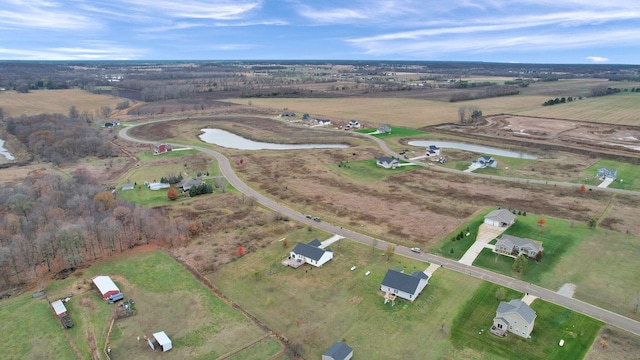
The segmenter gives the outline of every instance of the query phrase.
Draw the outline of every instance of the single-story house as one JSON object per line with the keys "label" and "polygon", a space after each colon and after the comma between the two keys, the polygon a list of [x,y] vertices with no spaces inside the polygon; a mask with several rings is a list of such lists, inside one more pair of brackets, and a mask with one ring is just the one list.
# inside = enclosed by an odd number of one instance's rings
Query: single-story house
{"label": "single-story house", "polygon": [[541,242],[505,234],[496,242],[494,252],[512,257],[516,257],[520,255],[524,255],[530,258],[535,258],[537,254],[542,252],[544,250]]}
{"label": "single-story house", "polygon": [[491,212],[484,217],[484,223],[490,225],[497,227],[508,227],[514,223],[516,218],[516,215],[506,209],[498,209]]}
{"label": "single-story house", "polygon": [[378,157],[376,161],[376,165],[387,169],[394,169],[400,165],[400,163],[398,159],[393,157],[381,156],[382,157]]}
{"label": "single-story house", "polygon": [[294,117],[296,116],[295,112],[284,112],[279,116],[284,117]]}
{"label": "single-story house", "polygon": [[497,161],[491,157],[486,155],[482,155],[477,160],[472,163],[476,164],[479,167],[491,167],[496,168],[497,166]]}
{"label": "single-story house", "polygon": [[184,179],[179,183],[177,184],[177,188],[181,189],[184,192],[189,191],[191,187],[195,186],[199,186],[203,184],[204,183],[203,179],[198,177],[199,178],[188,178]]}
{"label": "single-story house", "polygon": [[394,295],[413,302],[417,296],[421,293],[428,283],[428,275],[418,271],[411,274],[406,274],[401,270],[389,269],[386,274],[381,284],[380,289],[388,295]]}
{"label": "single-story house", "polygon": [[172,145],[167,143],[161,142],[158,143],[154,144],[154,154],[161,154],[172,151]]}
{"label": "single-story house", "polygon": [[361,126],[361,124],[356,120],[351,120],[347,123],[346,128],[360,128]]}
{"label": "single-story house", "polygon": [[390,125],[382,125],[378,127],[377,132],[380,133],[384,134],[385,133],[389,133],[389,135],[392,131],[392,129]]}
{"label": "single-story house", "polygon": [[304,120],[308,120],[310,119],[310,115],[308,114],[303,114],[301,119]]}
{"label": "single-story house", "polygon": [[65,316],[67,314],[67,310],[62,300],[57,300],[51,303],[51,305],[53,311],[58,318]]}
{"label": "single-story house", "polygon": [[515,299],[508,302],[501,301],[496,311],[496,315],[493,320],[493,324],[490,331],[492,334],[503,337],[503,336],[507,335],[507,331],[515,334],[524,338],[530,338],[534,327],[534,323],[537,316],[536,312],[524,302],[519,299]]}
{"label": "single-story house", "polygon": [[[165,352],[171,349],[172,349],[172,342],[170,338],[168,337],[164,331],[154,333],[152,337],[154,338],[157,343],[161,348],[163,352]],[[152,338],[148,338],[148,343],[150,347],[154,350],[155,350],[155,345],[152,339]]]}
{"label": "single-story house", "polygon": [[133,190],[134,188],[134,184],[129,182],[122,184],[122,191],[129,190]]}
{"label": "single-story house", "polygon": [[151,190],[158,190],[166,188],[170,188],[170,184],[169,183],[153,182],[154,183],[149,183],[148,185],[150,189]]}
{"label": "single-story house", "polygon": [[320,267],[327,262],[333,258],[333,252],[329,249],[324,249],[320,247],[321,244],[319,240],[315,239],[307,243],[298,243],[290,253],[289,259],[303,261],[317,267]]}
{"label": "single-story house", "polygon": [[121,124],[117,121],[108,121],[104,123],[104,127],[112,127],[120,125]]}
{"label": "single-story house", "polygon": [[329,125],[331,124],[331,120],[327,119],[315,119],[316,124],[321,125]]}
{"label": "single-story house", "polygon": [[441,151],[441,148],[440,148],[435,145],[428,145],[430,146],[426,149],[425,156],[431,157],[432,156],[439,156]]}
{"label": "single-story house", "polygon": [[120,293],[120,290],[109,276],[100,275],[93,278],[92,281],[97,288],[100,292],[103,298],[106,299],[115,294]]}
{"label": "single-story house", "polygon": [[617,170],[608,168],[600,167],[602,168],[598,168],[597,173],[597,177],[600,178],[607,180],[615,180],[617,177]]}
{"label": "single-story house", "polygon": [[322,356],[322,360],[348,360],[352,358],[353,354],[353,349],[349,347],[346,343],[342,342],[335,342]]}

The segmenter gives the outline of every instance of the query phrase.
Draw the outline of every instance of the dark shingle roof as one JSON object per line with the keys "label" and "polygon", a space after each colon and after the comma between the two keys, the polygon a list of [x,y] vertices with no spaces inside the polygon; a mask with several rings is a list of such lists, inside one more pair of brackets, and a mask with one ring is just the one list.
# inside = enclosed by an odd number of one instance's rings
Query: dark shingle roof
{"label": "dark shingle roof", "polygon": [[312,246],[319,247],[321,246],[321,242],[317,239],[314,239],[307,243]]}
{"label": "dark shingle roof", "polygon": [[346,343],[342,342],[336,342],[322,355],[328,356],[336,360],[342,360],[346,358],[353,350]]}
{"label": "dark shingle roof", "polygon": [[327,251],[316,246],[310,245],[306,243],[297,243],[293,250],[295,254],[301,255],[307,258],[319,261],[323,255]]}
{"label": "dark shingle roof", "polygon": [[387,286],[394,289],[397,289],[404,292],[413,294],[417,289],[421,279],[428,278],[426,274],[422,273],[424,276],[418,276],[410,275],[406,274],[399,270],[389,269],[382,282],[382,286]]}

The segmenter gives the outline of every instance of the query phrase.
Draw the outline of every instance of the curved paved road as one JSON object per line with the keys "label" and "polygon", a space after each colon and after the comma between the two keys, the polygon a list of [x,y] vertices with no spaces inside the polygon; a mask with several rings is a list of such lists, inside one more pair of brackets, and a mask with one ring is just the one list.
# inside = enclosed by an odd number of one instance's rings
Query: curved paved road
{"label": "curved paved road", "polygon": [[[480,279],[536,296],[547,301],[595,318],[612,325],[640,336],[640,322],[578,300],[560,295],[551,290],[487,270],[459,263],[457,261],[426,253],[417,254],[410,251],[407,247],[395,244],[395,254],[441,266]],[[217,151],[202,147],[178,144],[173,145],[189,147],[210,155],[216,158],[223,176],[228,180],[231,185],[260,204],[299,222],[316,227],[329,233],[336,234],[368,246],[375,245],[377,249],[385,250],[389,242],[378,239],[324,222],[315,222],[304,215],[261,194],[243,182],[234,172],[228,159]],[[120,129],[119,136],[126,140],[134,142],[152,144],[155,142],[137,139],[128,135],[128,130],[136,126],[136,125]],[[386,153],[394,154],[382,140],[369,136],[375,140]],[[152,122],[172,121],[176,119],[164,119]],[[568,186],[576,186],[576,184],[564,183]],[[499,179],[510,181],[508,177]]]}

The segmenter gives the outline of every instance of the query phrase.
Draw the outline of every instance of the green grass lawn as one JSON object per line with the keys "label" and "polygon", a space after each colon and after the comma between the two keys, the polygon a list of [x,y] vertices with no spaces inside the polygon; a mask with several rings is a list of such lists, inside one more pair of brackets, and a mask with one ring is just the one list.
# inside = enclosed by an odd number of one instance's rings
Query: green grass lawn
{"label": "green grass lawn", "polygon": [[[432,253],[451,259],[458,260],[462,257],[475,241],[478,233],[478,228],[484,221],[484,216],[490,211],[483,211],[475,216],[469,221],[458,228],[446,237],[438,244],[431,249]],[[469,230],[469,236],[465,236],[461,240],[457,240],[453,241],[460,232],[462,232],[466,235],[468,228]]]}
{"label": "green grass lawn", "polygon": [[[422,168],[421,166],[413,165],[401,166],[394,169],[386,169],[376,165],[376,159],[371,160],[357,161],[346,161],[339,163],[325,165],[330,169],[336,172],[341,173],[355,180],[367,183],[378,181],[390,176]],[[401,165],[408,162],[400,160]]]}
{"label": "green grass lawn", "polygon": [[530,214],[526,216],[519,216],[514,224],[503,233],[533,240],[542,241],[544,250],[542,259],[539,263],[529,259],[524,272],[519,274],[512,271],[513,258],[493,253],[490,249],[483,249],[473,264],[477,266],[495,271],[499,273],[511,276],[533,283],[539,283],[542,275],[547,272],[552,271],[566,254],[570,253],[577,243],[585,236],[592,232],[586,226],[581,224],[571,227],[568,221],[548,217],[544,217],[546,222],[543,233],[537,223],[541,217]]}
{"label": "green grass lawn", "polygon": [[611,183],[609,186],[611,188],[640,191],[640,182],[635,182],[640,176],[640,166],[633,164],[609,160],[600,160],[585,170],[584,173],[587,177],[591,177],[596,184],[598,184],[602,181],[596,178],[598,168],[604,167],[618,170],[617,171],[617,180]]}
{"label": "green grass lawn", "polygon": [[[456,346],[463,349],[469,348],[481,353],[492,354],[496,357],[508,359],[556,359],[560,360],[569,359],[583,359],[604,323],[564,308],[536,299],[531,306],[537,313],[533,331],[530,339],[525,339],[510,333],[505,338],[500,338],[489,333],[499,301],[496,297],[496,291],[500,286],[489,283],[483,283],[475,292],[458,314],[451,331],[451,339]],[[505,301],[521,298],[523,294],[505,288]],[[565,340],[563,348],[557,345],[561,338]]]}
{"label": "green grass lawn", "polygon": [[[393,308],[390,303],[385,305],[379,290],[381,281],[389,268],[401,268],[406,272],[423,271],[429,264],[394,256],[389,262],[381,251],[346,240],[331,246],[334,252],[334,259],[320,268],[312,268],[309,264],[294,270],[279,263],[289,252],[295,244],[291,240],[286,249],[279,241],[256,253],[252,253],[229,264],[209,277],[225,294],[268,324],[277,332],[285,334],[291,342],[302,344],[304,351],[303,356],[310,359],[317,358],[336,341],[346,341],[354,350],[355,357],[366,359],[403,358],[440,359],[446,356],[460,357],[449,340],[448,331],[459,308],[464,305],[481,281],[444,269],[438,270],[424,291],[413,303],[398,298]],[[351,266],[357,266],[356,270],[350,271]],[[371,272],[369,276],[365,276],[366,270]]]}
{"label": "green grass lawn", "polygon": [[[429,134],[426,132],[414,129],[401,127],[397,127],[391,126],[391,133],[377,134],[372,135],[382,139],[395,138],[399,138],[417,136],[423,136]],[[378,128],[367,128],[365,129],[359,129],[354,131],[361,133],[368,134],[376,131]]]}
{"label": "green grass lawn", "polygon": [[[135,299],[138,315],[115,321],[111,341],[111,350],[115,358],[155,359],[159,354],[151,351],[143,341],[137,343],[137,337],[164,330],[172,340],[174,349],[161,355],[167,359],[181,359],[190,358],[213,359],[240,348],[264,335],[264,331],[242,314],[216,296],[171,258],[160,251],[151,251],[142,253],[127,254],[102,261],[86,269],[77,271],[69,278],[51,283],[45,290],[52,300],[70,293],[75,294],[66,305],[75,326],[68,330],[62,330],[45,300],[41,298],[32,299],[26,295],[0,303],[0,332],[10,343],[2,349],[1,359],[47,358],[63,359],[76,357],[62,331],[67,331],[83,358],[91,358],[91,345],[102,352],[112,311],[116,305],[107,304],[91,284],[90,279],[97,274],[109,274],[127,297]],[[262,345],[266,340],[256,344],[258,350],[245,349],[256,354],[255,358],[265,358],[278,352],[274,344]]]}

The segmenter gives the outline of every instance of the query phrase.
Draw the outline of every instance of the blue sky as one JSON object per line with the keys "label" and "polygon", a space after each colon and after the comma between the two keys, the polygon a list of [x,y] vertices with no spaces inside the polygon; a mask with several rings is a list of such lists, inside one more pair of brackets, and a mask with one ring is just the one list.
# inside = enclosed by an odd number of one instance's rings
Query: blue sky
{"label": "blue sky", "polygon": [[69,0],[0,0],[0,60],[199,60],[310,59],[464,61],[544,63],[589,63],[640,64],[640,0],[317,0]]}

